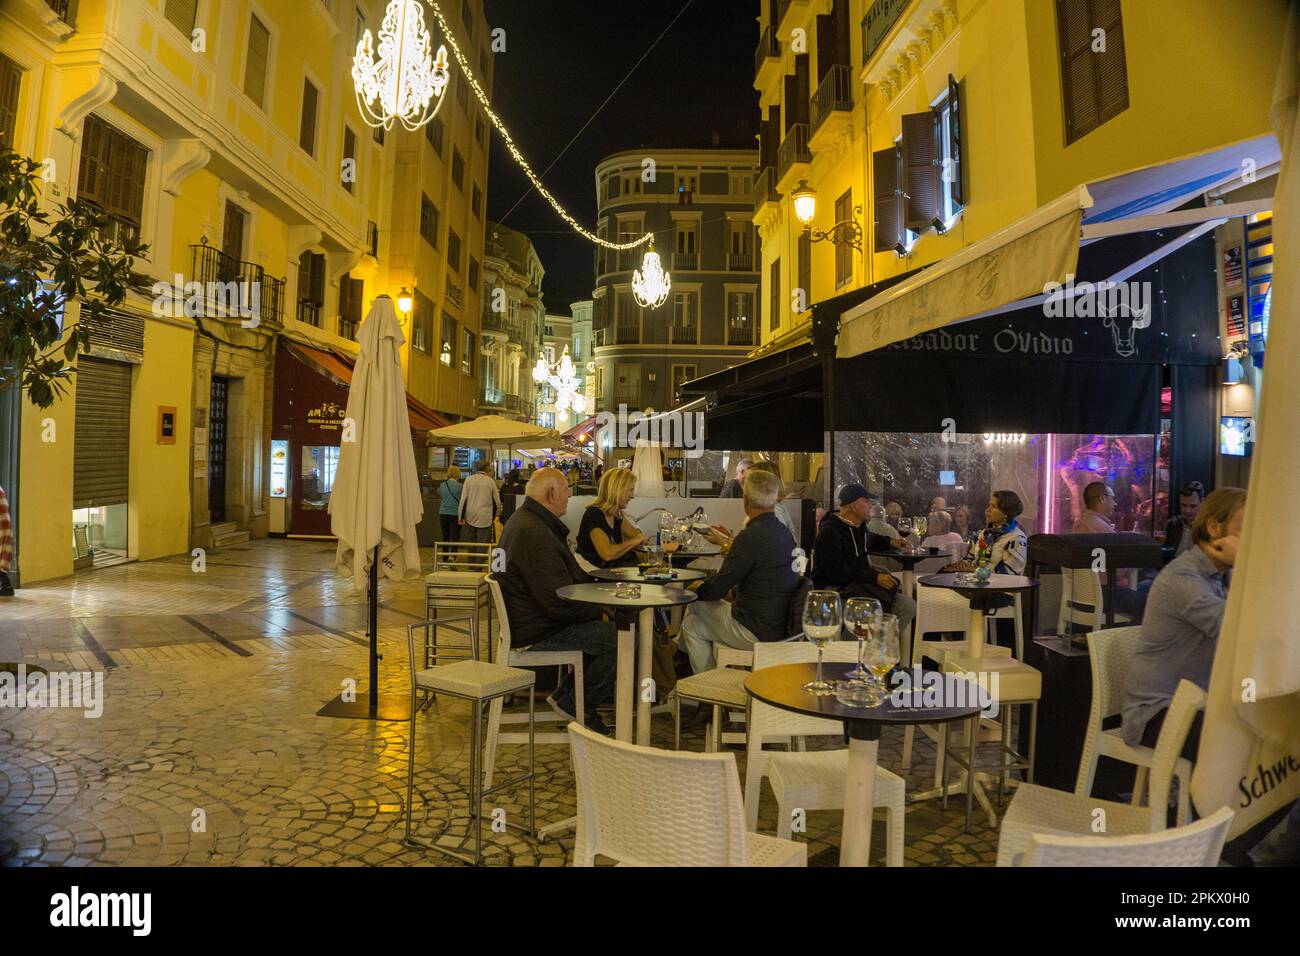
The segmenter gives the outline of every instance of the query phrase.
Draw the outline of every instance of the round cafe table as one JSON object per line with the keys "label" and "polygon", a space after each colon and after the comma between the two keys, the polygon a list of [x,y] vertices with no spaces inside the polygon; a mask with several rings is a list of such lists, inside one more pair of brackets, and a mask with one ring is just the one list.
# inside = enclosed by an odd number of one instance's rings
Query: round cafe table
{"label": "round cafe table", "polygon": [[596,569],[588,572],[590,576],[602,581],[621,581],[668,586],[682,585],[709,576],[707,571],[684,568],[674,568],[671,580],[659,578],[647,578],[645,569],[630,566],[604,569]]}
{"label": "round cafe table", "polygon": [[899,562],[902,568],[898,574],[901,592],[910,597],[914,595],[914,584],[915,566],[920,562],[946,557],[951,561],[951,553],[939,548],[929,548],[915,551],[911,550],[873,549],[867,552],[870,557],[886,558]]}
{"label": "round cafe table", "polygon": [[[650,744],[650,727],[651,695],[637,692],[637,688],[652,678],[653,643],[654,639],[653,608],[684,606],[696,600],[696,592],[680,587],[669,588],[650,584],[640,584],[640,598],[621,598],[616,595],[617,583],[585,583],[565,586],[556,590],[557,596],[565,600],[611,608],[629,608],[638,610],[638,624],[635,632],[618,631],[615,734],[617,739],[629,742],[633,740],[632,721],[634,697],[636,704],[636,744],[646,746]],[[634,681],[634,658],[639,674]]]}
{"label": "round cafe table", "polygon": [[[815,663],[772,666],[757,670],[746,679],[746,691],[756,699],[783,710],[843,721],[850,740],[841,840],[840,866],[867,866],[869,859],[878,745],[882,725],[937,724],[970,718],[981,711],[969,682],[949,674],[927,677],[928,681],[942,681],[942,694],[937,684],[930,695],[938,695],[943,706],[920,706],[920,694],[910,701],[905,694],[899,707],[892,696],[876,707],[842,705],[833,695],[817,696],[802,690],[803,685],[816,677]],[[854,663],[824,663],[824,679],[832,681],[843,680]],[[913,687],[923,687],[920,669],[912,673]]]}
{"label": "round cafe table", "polygon": [[971,608],[967,629],[967,657],[982,658],[985,640],[985,621],[986,611],[991,609],[995,596],[1031,590],[1039,586],[1038,579],[1020,575],[992,574],[986,584],[960,582],[956,573],[946,572],[921,577],[918,583],[923,586],[945,588],[955,591],[970,601]]}

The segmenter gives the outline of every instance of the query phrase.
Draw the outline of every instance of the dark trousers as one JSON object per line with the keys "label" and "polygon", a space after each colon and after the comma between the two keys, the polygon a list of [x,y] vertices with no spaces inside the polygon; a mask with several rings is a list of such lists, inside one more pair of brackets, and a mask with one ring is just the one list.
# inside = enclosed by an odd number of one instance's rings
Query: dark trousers
{"label": "dark trousers", "polygon": [[7,573],[3,571],[0,571],[0,593],[10,594],[13,592],[12,583]]}
{"label": "dark trousers", "polygon": [[441,530],[440,540],[444,542],[456,542],[459,537],[459,524],[457,515],[448,515],[440,514],[439,519]]}
{"label": "dark trousers", "polygon": [[[617,673],[617,627],[613,621],[594,620],[568,626],[536,643],[527,646],[528,650],[547,651],[583,651],[584,691],[585,709],[590,713],[599,705],[606,703],[613,698]],[[573,689],[571,675],[566,674],[554,695],[556,700],[566,704],[572,702]]]}
{"label": "dark trousers", "polygon": [[[1182,750],[1181,756],[1195,763],[1197,756],[1204,712],[1197,713],[1192,723]],[[1154,748],[1168,713],[1167,707],[1153,716],[1149,721],[1143,733],[1141,743],[1146,746]]]}

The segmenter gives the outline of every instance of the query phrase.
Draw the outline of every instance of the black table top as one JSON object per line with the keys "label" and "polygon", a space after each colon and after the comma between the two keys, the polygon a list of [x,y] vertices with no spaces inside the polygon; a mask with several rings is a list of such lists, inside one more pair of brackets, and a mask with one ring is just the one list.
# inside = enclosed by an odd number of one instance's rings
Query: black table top
{"label": "black table top", "polygon": [[928,548],[919,553],[908,551],[900,551],[889,549],[874,549],[867,552],[870,556],[890,558],[898,561],[906,566],[914,565],[918,562],[942,557],[953,561],[951,552],[940,548]]}
{"label": "black table top", "polygon": [[1040,586],[1038,579],[1020,575],[992,574],[987,584],[968,584],[959,582],[955,573],[948,572],[926,575],[917,580],[920,585],[952,589],[968,597],[984,593],[999,593],[1031,590]]}
{"label": "black table top", "polygon": [[646,570],[638,567],[626,566],[604,569],[597,569],[587,572],[594,578],[605,581],[628,581],[640,583],[665,584],[682,584],[708,577],[707,571],[683,568],[674,568],[672,580],[656,579],[652,580],[646,578]]}
{"label": "black table top", "polygon": [[622,607],[639,608],[687,605],[697,599],[696,593],[688,589],[675,587],[669,588],[651,584],[641,584],[641,598],[623,598],[616,596],[617,583],[585,583],[565,586],[557,589],[556,595],[565,600],[609,607]]}
{"label": "black table top", "polygon": [[[916,671],[908,672],[915,688],[924,688],[930,681],[945,704],[952,703],[960,706],[896,706],[892,695],[876,708],[843,705],[833,695],[817,696],[803,690],[802,686],[816,677],[816,664],[806,663],[774,666],[755,671],[746,680],[746,689],[755,698],[783,710],[844,721],[853,736],[863,739],[877,739],[881,724],[899,725],[925,723],[940,723],[969,718],[982,709],[975,697],[975,685],[955,675]],[[830,681],[842,680],[856,665],[848,662],[824,663],[823,678]]]}

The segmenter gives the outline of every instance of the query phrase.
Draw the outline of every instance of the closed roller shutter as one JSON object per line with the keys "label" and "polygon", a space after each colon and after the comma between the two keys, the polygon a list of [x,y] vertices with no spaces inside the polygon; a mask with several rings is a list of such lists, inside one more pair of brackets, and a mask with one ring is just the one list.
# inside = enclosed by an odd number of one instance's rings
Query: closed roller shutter
{"label": "closed roller shutter", "polygon": [[131,365],[82,356],[78,362],[76,377],[76,428],[74,450],[74,508],[96,507],[126,503],[128,498]]}

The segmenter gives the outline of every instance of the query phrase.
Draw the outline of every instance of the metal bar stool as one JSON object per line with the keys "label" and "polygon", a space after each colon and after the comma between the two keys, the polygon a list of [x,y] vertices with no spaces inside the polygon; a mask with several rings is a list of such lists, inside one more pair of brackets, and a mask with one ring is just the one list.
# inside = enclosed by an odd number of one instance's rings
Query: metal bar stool
{"label": "metal bar stool", "polygon": [[[437,620],[445,624],[460,620],[439,615],[446,611],[458,612],[471,611],[487,617],[487,631],[490,635],[492,624],[492,609],[484,587],[484,577],[491,569],[492,552],[495,546],[491,543],[460,542],[435,542],[432,570],[425,577],[425,621]],[[436,653],[438,635],[435,629],[429,644]],[[464,631],[457,626],[450,628],[458,637],[464,635]],[[424,667],[430,667],[430,659],[426,657]]]}
{"label": "metal bar stool", "polygon": [[[536,838],[535,761],[535,744],[531,718],[529,724],[528,771],[487,788],[483,786],[482,761],[484,705],[526,689],[528,694],[530,719],[534,711],[534,672],[478,660],[477,615],[469,614],[457,616],[468,623],[472,656],[416,671],[415,632],[423,629],[427,633],[438,622],[430,621],[408,625],[408,655],[411,683],[411,714],[409,732],[405,843],[438,852],[476,866],[482,863],[482,806],[484,797],[527,781],[529,787],[529,821],[527,832]],[[433,840],[420,839],[411,835],[415,763],[417,696],[421,692],[459,698],[469,702],[471,709],[471,744],[467,793],[475,836],[475,851],[472,857],[438,845],[435,841],[445,834],[456,818],[450,817]]]}

